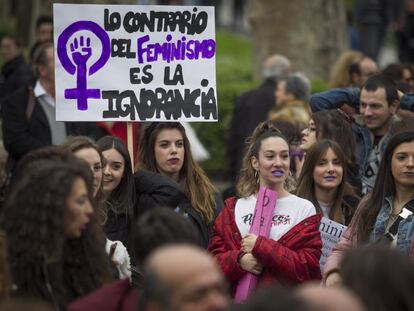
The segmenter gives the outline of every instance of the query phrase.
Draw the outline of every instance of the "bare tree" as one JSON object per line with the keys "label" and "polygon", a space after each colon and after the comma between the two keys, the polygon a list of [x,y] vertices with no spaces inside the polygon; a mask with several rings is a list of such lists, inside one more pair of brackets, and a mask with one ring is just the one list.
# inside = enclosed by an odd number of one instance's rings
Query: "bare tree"
{"label": "bare tree", "polygon": [[340,53],[347,48],[345,12],[344,0],[250,0],[248,12],[251,26],[254,53],[255,73],[259,77],[260,67],[263,59],[274,53],[284,54],[291,59],[295,70],[303,71],[312,78],[318,78],[327,79],[330,68]]}

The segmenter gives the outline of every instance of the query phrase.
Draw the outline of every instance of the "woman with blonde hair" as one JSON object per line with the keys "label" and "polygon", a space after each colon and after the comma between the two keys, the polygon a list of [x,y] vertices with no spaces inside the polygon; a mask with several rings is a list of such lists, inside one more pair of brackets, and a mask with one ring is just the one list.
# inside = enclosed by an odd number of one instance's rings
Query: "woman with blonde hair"
{"label": "woman with blonde hair", "polygon": [[329,84],[329,88],[339,88],[350,87],[353,83],[351,77],[351,67],[358,63],[363,58],[363,54],[360,52],[350,50],[352,51],[346,51],[341,54],[333,66],[330,73]]}

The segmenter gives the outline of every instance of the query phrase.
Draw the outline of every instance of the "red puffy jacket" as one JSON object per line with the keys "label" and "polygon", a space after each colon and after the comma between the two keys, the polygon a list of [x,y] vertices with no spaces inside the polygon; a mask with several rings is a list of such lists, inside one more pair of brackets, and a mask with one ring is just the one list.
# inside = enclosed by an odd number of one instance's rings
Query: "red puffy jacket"
{"label": "red puffy jacket", "polygon": [[[277,282],[286,285],[296,284],[308,280],[321,278],[319,260],[321,253],[322,243],[319,231],[319,227],[321,216],[322,215],[318,214],[307,218],[297,224],[292,228],[277,241],[267,238],[259,236],[252,251],[252,253],[264,267],[263,273],[259,276],[259,283]],[[217,261],[234,291],[240,278],[247,272],[241,268],[238,262],[239,257],[243,254],[240,243],[242,238],[235,222],[235,207],[237,199],[233,197],[225,200],[225,206],[215,222],[213,232],[208,249],[213,255]]]}

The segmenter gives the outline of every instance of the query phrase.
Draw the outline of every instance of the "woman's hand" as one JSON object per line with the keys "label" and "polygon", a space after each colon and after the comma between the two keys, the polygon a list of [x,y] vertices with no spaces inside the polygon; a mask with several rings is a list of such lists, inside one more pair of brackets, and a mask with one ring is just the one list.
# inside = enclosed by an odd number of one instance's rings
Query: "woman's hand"
{"label": "woman's hand", "polygon": [[241,241],[241,250],[246,253],[251,253],[254,246],[256,242],[257,238],[257,236],[253,234],[247,234]]}
{"label": "woman's hand", "polygon": [[253,274],[258,275],[263,271],[263,267],[253,255],[249,253],[245,253],[239,260],[239,263],[242,269]]}
{"label": "woman's hand", "polygon": [[342,285],[342,279],[340,273],[335,271],[329,274],[328,275],[325,282],[325,286],[328,287],[337,286]]}

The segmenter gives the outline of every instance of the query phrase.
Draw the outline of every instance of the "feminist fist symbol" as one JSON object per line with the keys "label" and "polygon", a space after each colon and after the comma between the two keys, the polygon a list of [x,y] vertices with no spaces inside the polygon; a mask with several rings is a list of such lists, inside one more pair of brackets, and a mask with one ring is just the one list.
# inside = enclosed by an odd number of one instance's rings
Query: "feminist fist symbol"
{"label": "feminist fist symbol", "polygon": [[[92,50],[90,46],[90,40],[89,36],[86,40],[86,45],[84,48],[84,37],[80,35],[80,42],[78,46],[78,42],[77,38],[75,38],[73,43],[70,44],[70,48],[72,53],[72,56],[74,61],[78,66],[85,65],[92,54]],[[82,54],[81,52],[85,52],[87,54]],[[79,50],[78,52],[78,48],[82,51],[80,52]]]}
{"label": "feminist fist symbol", "polygon": [[77,87],[73,89],[65,89],[65,98],[72,99],[78,99],[78,110],[88,110],[88,104],[87,102],[88,98],[100,98],[100,89],[87,89],[87,67],[86,65],[88,60],[92,54],[92,50],[90,46],[90,38],[86,38],[86,47],[85,44],[84,36],[80,36],[78,45],[78,40],[76,37],[70,45],[71,50],[73,59],[77,67]]}
{"label": "feminist fist symbol", "polygon": [[[64,30],[58,39],[58,57],[63,67],[69,74],[74,75],[76,71],[77,83],[76,88],[68,89],[64,89],[64,97],[67,99],[77,99],[77,106],[78,110],[88,110],[88,98],[100,98],[100,89],[87,89],[87,76],[93,74],[105,65],[110,55],[110,45],[109,38],[105,31],[97,24],[91,21],[80,21],[72,24]],[[92,54],[91,39],[88,37],[80,36],[79,38],[75,38],[70,45],[70,51],[73,61],[68,57],[68,53],[66,49],[66,45],[72,35],[81,30],[86,30],[90,31],[98,37],[102,44],[102,50],[101,55],[97,61],[89,68],[89,75],[87,68],[87,61],[91,58]]]}

